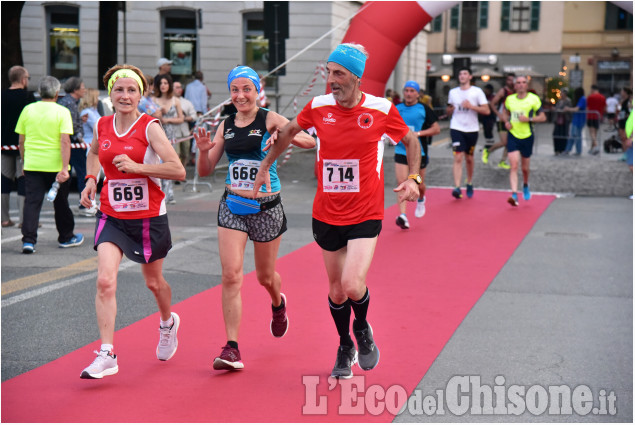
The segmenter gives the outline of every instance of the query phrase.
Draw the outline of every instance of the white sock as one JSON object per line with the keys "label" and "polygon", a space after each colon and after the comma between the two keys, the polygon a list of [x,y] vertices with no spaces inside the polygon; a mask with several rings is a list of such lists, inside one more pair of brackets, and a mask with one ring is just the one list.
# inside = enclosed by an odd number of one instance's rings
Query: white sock
{"label": "white sock", "polygon": [[114,347],[113,346],[112,344],[101,344],[101,348],[100,349],[101,351],[112,352]]}
{"label": "white sock", "polygon": [[168,328],[171,327],[174,322],[173,317],[171,316],[169,317],[171,318],[166,321],[160,320],[160,327],[164,328]]}

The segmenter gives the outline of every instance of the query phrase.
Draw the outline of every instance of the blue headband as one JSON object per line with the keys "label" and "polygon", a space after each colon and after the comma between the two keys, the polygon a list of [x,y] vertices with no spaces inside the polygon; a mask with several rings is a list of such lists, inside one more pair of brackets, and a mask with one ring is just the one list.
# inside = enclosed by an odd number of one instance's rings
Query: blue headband
{"label": "blue headband", "polygon": [[260,78],[258,74],[251,68],[247,66],[238,66],[232,70],[229,74],[227,79],[228,89],[231,90],[231,82],[237,78],[246,78],[252,81],[258,93],[260,92]]}
{"label": "blue headband", "polygon": [[343,66],[358,77],[361,78],[364,72],[367,57],[360,51],[352,47],[340,44],[336,48],[330,55],[327,62],[333,62]]}
{"label": "blue headband", "polygon": [[412,88],[419,92],[420,88],[419,84],[415,81],[410,80],[405,83],[404,88]]}

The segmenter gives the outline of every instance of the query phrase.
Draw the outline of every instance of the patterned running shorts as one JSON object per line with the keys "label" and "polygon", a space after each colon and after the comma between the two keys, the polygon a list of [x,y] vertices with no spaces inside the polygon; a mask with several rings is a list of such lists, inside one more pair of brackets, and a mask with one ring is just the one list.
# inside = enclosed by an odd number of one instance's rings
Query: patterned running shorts
{"label": "patterned running shorts", "polygon": [[[255,242],[268,242],[275,239],[284,233],[287,229],[287,222],[281,202],[272,208],[255,214],[247,215],[237,215],[232,213],[227,206],[226,201],[226,194],[239,195],[227,189],[220,202],[218,212],[218,226],[220,227],[242,231],[248,234],[249,239]],[[278,194],[256,199],[261,203],[272,201],[281,195]]]}

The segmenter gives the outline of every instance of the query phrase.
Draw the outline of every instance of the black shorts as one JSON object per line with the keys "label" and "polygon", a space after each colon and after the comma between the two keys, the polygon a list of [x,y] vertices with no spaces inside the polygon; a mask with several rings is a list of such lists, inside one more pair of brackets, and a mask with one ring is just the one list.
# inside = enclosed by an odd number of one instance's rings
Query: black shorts
{"label": "black shorts", "polygon": [[523,158],[530,158],[532,154],[534,143],[534,136],[533,134],[527,138],[523,139],[518,139],[510,132],[508,136],[507,146],[508,152],[519,151]]}
{"label": "black shorts", "polygon": [[598,129],[599,127],[599,121],[600,120],[591,118],[592,119],[587,119],[587,127],[592,128]]}
{"label": "black shorts", "polygon": [[324,250],[334,252],[346,246],[349,240],[364,238],[372,238],[376,237],[380,234],[382,227],[382,220],[368,220],[357,224],[340,226],[328,224],[313,218],[312,223],[313,236],[318,245]]}
{"label": "black shorts", "polygon": [[[396,154],[394,156],[395,163],[406,165],[408,165],[407,159],[406,155]],[[420,169],[425,169],[427,166],[429,162],[429,157],[426,155],[421,157],[421,162]]]}
{"label": "black shorts", "polygon": [[94,242],[95,251],[98,245],[105,242],[110,242],[116,245],[122,250],[126,257],[135,262],[143,264],[148,264],[165,257],[172,246],[171,236],[167,214],[149,218],[139,219],[119,219],[108,216],[99,210],[96,215],[96,222]]}
{"label": "black shorts", "polygon": [[479,132],[464,132],[452,129],[450,131],[453,152],[465,152],[466,155],[473,155],[474,151],[478,138]]}

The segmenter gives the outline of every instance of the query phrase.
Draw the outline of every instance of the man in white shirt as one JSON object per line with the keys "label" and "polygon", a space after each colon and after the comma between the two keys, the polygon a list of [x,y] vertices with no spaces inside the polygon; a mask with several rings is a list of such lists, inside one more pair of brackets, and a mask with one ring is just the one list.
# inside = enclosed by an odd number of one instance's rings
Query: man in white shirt
{"label": "man in white shirt", "polygon": [[208,98],[211,94],[206,86],[203,82],[203,73],[200,71],[196,71],[194,75],[195,80],[187,85],[185,91],[185,98],[189,100],[194,106],[198,114],[202,115],[206,113],[208,109]]}
{"label": "man in white shirt", "polygon": [[458,70],[459,87],[450,90],[448,98],[447,115],[451,116],[450,133],[454,157],[453,167],[454,187],[451,195],[457,199],[463,198],[460,187],[462,172],[462,163],[465,158],[467,179],[466,184],[466,193],[469,199],[473,196],[473,189],[472,180],[474,168],[474,150],[478,139],[479,129],[478,114],[489,115],[490,111],[488,102],[484,93],[480,88],[471,85],[472,74],[470,68],[463,67]]}

